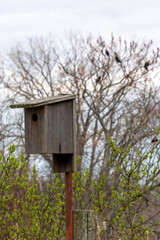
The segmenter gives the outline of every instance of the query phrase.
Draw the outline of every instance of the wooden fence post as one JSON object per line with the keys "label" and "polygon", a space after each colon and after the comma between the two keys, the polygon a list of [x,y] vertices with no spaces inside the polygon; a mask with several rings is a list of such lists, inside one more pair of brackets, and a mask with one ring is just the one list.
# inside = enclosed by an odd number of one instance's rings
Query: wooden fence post
{"label": "wooden fence post", "polygon": [[95,235],[95,231],[94,216],[94,212],[91,210],[73,210],[73,239],[76,240],[93,240]]}

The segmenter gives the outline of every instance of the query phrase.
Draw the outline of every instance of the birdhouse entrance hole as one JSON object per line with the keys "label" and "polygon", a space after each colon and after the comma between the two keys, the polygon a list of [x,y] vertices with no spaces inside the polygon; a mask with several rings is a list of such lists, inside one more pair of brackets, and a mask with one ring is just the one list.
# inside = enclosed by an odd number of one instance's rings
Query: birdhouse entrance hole
{"label": "birdhouse entrance hole", "polygon": [[38,115],[35,113],[33,113],[32,116],[32,121],[36,122],[38,119]]}

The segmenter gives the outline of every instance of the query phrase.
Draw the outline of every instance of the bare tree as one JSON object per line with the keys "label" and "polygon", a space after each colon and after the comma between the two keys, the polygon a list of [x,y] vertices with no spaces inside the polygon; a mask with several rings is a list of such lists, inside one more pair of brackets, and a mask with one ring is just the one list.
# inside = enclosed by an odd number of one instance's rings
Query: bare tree
{"label": "bare tree", "polygon": [[[89,182],[94,176],[99,182],[104,172],[107,177],[106,182],[106,190],[108,198],[106,201],[110,202],[111,185],[116,188],[120,177],[116,170],[114,165],[110,165],[107,159],[110,158],[114,162],[114,157],[110,149],[109,142],[110,136],[116,143],[117,147],[125,149],[130,145],[132,149],[128,158],[132,160],[138,150],[146,151],[153,147],[152,139],[156,136],[154,130],[159,125],[160,99],[160,92],[158,80],[159,76],[159,71],[158,67],[160,62],[159,48],[155,50],[152,41],[145,43],[138,43],[134,41],[128,42],[121,39],[115,39],[112,34],[111,40],[107,42],[101,37],[94,41],[91,37],[83,38],[82,36],[70,35],[69,40],[66,44],[60,44],[50,38],[46,39],[30,39],[26,48],[20,45],[12,49],[6,58],[5,71],[5,77],[3,80],[3,88],[7,89],[9,96],[4,102],[4,106],[8,106],[12,102],[29,99],[35,99],[58,94],[73,93],[77,95],[77,156],[80,156],[80,162],[77,169],[82,173],[84,169],[89,168]],[[15,140],[14,136],[19,138],[18,144],[23,145],[23,125],[21,116],[18,112],[18,124],[8,125],[9,129],[8,136]],[[84,194],[85,203],[84,207],[90,207],[90,195]],[[109,213],[108,221],[111,221],[114,215],[114,208]],[[159,141],[156,141],[155,145],[157,149],[156,158],[158,155]],[[111,230],[111,225],[107,225],[109,233]],[[15,130],[12,126],[16,126]]]}

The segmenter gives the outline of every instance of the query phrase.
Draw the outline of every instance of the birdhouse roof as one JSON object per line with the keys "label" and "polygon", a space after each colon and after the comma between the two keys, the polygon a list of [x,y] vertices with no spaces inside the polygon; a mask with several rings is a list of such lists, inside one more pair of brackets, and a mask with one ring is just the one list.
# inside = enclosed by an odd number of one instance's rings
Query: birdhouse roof
{"label": "birdhouse roof", "polygon": [[65,101],[75,99],[76,97],[77,96],[73,94],[69,95],[65,94],[64,95],[60,95],[48,97],[40,99],[36,99],[28,101],[26,101],[24,102],[11,105],[9,106],[12,108],[33,108],[41,106],[48,105],[56,103]]}

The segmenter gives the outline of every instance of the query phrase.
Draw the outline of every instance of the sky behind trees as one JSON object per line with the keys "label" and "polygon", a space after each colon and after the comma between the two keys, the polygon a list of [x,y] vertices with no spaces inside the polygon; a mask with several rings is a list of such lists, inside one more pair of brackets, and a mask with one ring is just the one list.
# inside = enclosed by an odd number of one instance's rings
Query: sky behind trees
{"label": "sky behind trees", "polygon": [[91,33],[94,36],[100,35],[110,38],[110,34],[112,33],[117,36],[121,35],[122,38],[129,39],[135,38],[138,40],[148,40],[153,39],[156,45],[160,45],[160,33],[159,29],[160,23],[160,17],[159,13],[160,7],[160,2],[157,0],[137,0],[133,1],[129,0],[114,0],[110,1],[102,0],[92,0],[82,1],[68,0],[69,1],[61,0],[7,0],[5,1],[1,1],[0,16],[0,30],[1,34],[0,43],[0,51],[3,52],[13,47],[16,43],[25,41],[27,37],[37,37],[41,36],[44,37],[50,34],[59,38],[64,38],[66,32],[70,31],[79,32],[83,34]]}

